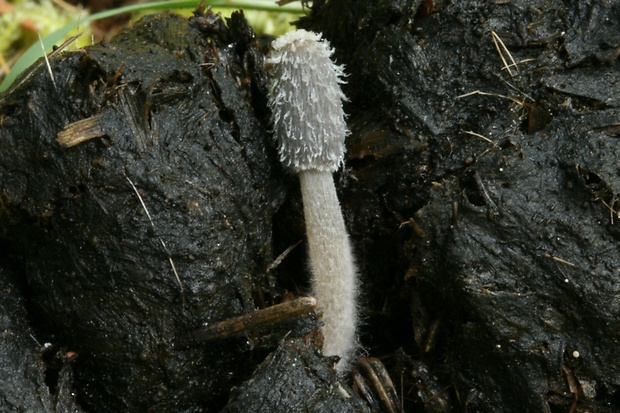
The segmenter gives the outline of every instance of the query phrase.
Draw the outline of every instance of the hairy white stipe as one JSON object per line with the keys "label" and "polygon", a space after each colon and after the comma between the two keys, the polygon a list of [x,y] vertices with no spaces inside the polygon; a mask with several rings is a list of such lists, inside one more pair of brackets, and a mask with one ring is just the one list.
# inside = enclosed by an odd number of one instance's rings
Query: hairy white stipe
{"label": "hairy white stipe", "polygon": [[354,355],[357,345],[356,337],[357,321],[357,298],[358,294],[357,277],[353,254],[338,200],[332,176],[329,172],[312,170],[299,173],[301,186],[308,244],[308,251],[312,276],[312,293],[316,297],[318,307],[323,311],[323,354],[327,356],[337,355],[342,358],[336,368],[341,372],[345,370]]}
{"label": "hairy white stipe", "polygon": [[267,61],[270,66],[269,105],[273,114],[273,127],[281,162],[299,174],[304,207],[313,293],[323,314],[323,354],[327,356],[338,356],[342,358],[335,368],[341,373],[346,371],[356,350],[357,306],[358,284],[354,259],[331,173],[337,170],[343,163],[345,149],[344,142],[348,131],[341,102],[346,99],[339,85],[342,81],[343,67],[334,64],[330,58],[333,51],[320,35],[301,29],[284,35],[272,43],[274,50]]}
{"label": "hairy white stipe", "polygon": [[273,128],[281,162],[297,172],[309,169],[315,169],[335,172],[343,162],[345,149],[344,140],[348,133],[342,101],[347,99],[338,84],[343,83],[343,66],[334,64],[330,58],[333,52],[327,41],[321,39],[321,35],[301,29],[284,34],[272,43],[273,51],[267,60],[271,77],[268,103],[273,115]]}

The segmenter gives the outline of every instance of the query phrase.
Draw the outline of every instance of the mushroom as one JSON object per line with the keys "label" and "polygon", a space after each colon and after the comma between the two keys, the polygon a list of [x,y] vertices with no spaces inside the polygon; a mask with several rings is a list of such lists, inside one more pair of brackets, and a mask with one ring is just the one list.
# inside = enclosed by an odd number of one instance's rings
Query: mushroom
{"label": "mushroom", "polygon": [[342,102],[346,98],[340,87],[344,75],[343,66],[334,64],[330,58],[333,52],[327,41],[321,39],[321,35],[301,29],[284,34],[272,43],[273,50],[267,59],[270,75],[269,99],[268,104],[272,112],[273,130],[281,162],[299,175],[308,243],[308,249],[312,279],[312,291],[323,314],[323,355],[341,357],[335,368],[341,373],[346,370],[357,347],[357,302],[358,284],[353,254],[337,195],[332,174],[343,164],[345,148],[344,141],[349,132],[346,125]]}

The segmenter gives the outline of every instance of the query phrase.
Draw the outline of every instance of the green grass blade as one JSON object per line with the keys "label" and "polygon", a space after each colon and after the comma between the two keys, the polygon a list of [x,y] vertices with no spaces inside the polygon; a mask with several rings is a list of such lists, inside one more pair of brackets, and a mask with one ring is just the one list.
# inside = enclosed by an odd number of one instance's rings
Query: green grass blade
{"label": "green grass blade", "polygon": [[[28,68],[41,57],[52,49],[53,45],[60,43],[67,34],[80,25],[85,25],[97,20],[125,13],[140,11],[148,11],[193,8],[197,6],[199,0],[171,0],[131,5],[90,15],[60,28],[44,37],[41,42],[36,42],[28,48],[12,68],[0,85],[0,93],[6,91],[13,83],[18,75]],[[298,6],[277,6],[273,0],[267,0],[242,1],[236,0],[206,0],[205,5],[214,7],[269,11],[300,13],[302,9]]]}

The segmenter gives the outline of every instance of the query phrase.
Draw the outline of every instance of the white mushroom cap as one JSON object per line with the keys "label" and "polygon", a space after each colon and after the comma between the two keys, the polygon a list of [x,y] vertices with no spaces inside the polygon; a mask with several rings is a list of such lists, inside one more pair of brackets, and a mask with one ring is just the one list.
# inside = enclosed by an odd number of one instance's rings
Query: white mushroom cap
{"label": "white mushroom cap", "polygon": [[267,60],[271,77],[268,103],[273,115],[274,136],[276,140],[281,162],[295,171],[314,170],[335,172],[343,162],[345,149],[344,141],[349,132],[346,125],[342,102],[346,98],[341,89],[339,84],[343,83],[344,67],[333,63],[331,58],[333,51],[326,40],[321,40],[320,34],[301,29],[284,34],[272,43],[273,50]]}

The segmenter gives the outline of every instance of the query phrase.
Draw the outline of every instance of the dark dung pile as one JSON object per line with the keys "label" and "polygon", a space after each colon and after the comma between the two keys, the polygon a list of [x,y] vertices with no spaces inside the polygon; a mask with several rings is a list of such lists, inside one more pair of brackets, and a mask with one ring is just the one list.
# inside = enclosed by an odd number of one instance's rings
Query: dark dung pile
{"label": "dark dung pile", "polygon": [[[0,215],[3,255],[17,274],[14,278],[27,300],[29,318],[39,340],[78,354],[69,363],[75,373],[76,398],[86,411],[197,411],[224,404],[231,386],[248,377],[266,353],[248,337],[198,345],[193,338],[197,328],[269,305],[282,294],[266,271],[272,260],[271,219],[285,196],[269,136],[254,105],[261,105],[262,54],[242,14],[236,13],[227,27],[217,15],[199,12],[191,21],[171,14],[146,18],[110,41],[81,50],[65,52],[50,58],[53,82],[43,62],[22,77],[0,100],[2,209]],[[33,358],[40,349],[24,329],[21,339]],[[2,397],[3,411],[19,410],[22,405]],[[31,368],[32,360],[14,363],[15,370]],[[24,323],[24,315],[6,313],[6,317]],[[58,376],[58,369],[48,365],[48,376]],[[59,133],[72,147],[58,143]],[[20,355],[2,351],[3,358]]]}
{"label": "dark dung pile", "polygon": [[[299,26],[323,33],[335,49],[336,60],[347,67],[348,122],[351,129],[345,169],[335,177],[362,280],[360,339],[367,352],[382,359],[400,392],[405,411],[450,412],[612,412],[620,410],[620,141],[620,68],[620,4],[603,0],[585,2],[545,1],[318,0]],[[287,291],[308,294],[304,246],[297,247],[273,269],[275,257],[305,236],[297,182],[280,167],[270,138],[265,96],[264,52],[240,13],[226,24],[212,14],[200,12],[190,20],[168,15],[146,18],[107,43],[54,55],[50,61],[55,83],[42,61],[0,98],[0,268],[2,337],[0,378],[2,411],[146,411],[169,412],[232,411],[373,411],[330,368],[331,361],[318,356],[313,316],[270,331],[250,331],[220,340],[197,341],[195,329],[283,301]],[[57,143],[58,134],[69,139],[90,138],[69,148]]]}
{"label": "dark dung pile", "polygon": [[403,1],[320,2],[304,25],[324,33],[332,41],[340,62],[347,65],[350,75],[345,91],[351,99],[349,123],[353,131],[342,194],[361,259],[368,322],[366,344],[391,364],[393,377],[402,377],[408,406],[434,411],[518,412],[617,411],[620,407],[620,329],[620,201],[620,155],[618,94],[620,90],[620,3],[603,1],[581,2],[545,1],[493,2],[480,1]]}

